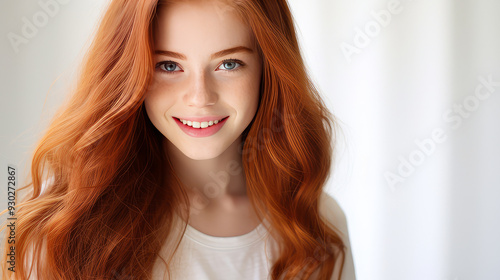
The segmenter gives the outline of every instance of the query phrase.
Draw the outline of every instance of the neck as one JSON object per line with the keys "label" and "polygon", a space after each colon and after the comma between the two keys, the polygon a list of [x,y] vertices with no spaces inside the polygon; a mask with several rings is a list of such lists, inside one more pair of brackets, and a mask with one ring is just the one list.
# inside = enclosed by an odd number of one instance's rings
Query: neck
{"label": "neck", "polygon": [[242,157],[238,148],[241,143],[241,136],[221,154],[214,158],[202,160],[195,160],[188,157],[184,154],[165,138],[164,147],[176,173],[185,187],[193,202],[206,211],[221,206],[229,210],[233,207],[235,202],[246,197],[246,181],[244,171],[242,164]]}

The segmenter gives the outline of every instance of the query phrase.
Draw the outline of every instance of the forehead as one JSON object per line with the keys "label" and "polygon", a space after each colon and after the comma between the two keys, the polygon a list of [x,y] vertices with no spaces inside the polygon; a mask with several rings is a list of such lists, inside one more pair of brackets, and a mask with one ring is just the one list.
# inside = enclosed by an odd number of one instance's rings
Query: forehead
{"label": "forehead", "polygon": [[254,41],[251,30],[232,7],[218,1],[188,1],[172,3],[158,6],[158,17],[157,24],[154,35],[156,49],[167,49],[173,51],[189,52],[189,50],[201,50],[212,53],[228,47],[241,45],[251,47]]}

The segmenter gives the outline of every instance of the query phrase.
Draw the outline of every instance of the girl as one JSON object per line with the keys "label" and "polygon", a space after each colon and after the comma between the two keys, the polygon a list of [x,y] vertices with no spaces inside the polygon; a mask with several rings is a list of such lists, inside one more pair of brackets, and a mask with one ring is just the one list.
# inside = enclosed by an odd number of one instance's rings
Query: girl
{"label": "girl", "polygon": [[335,200],[323,191],[332,163],[332,132],[336,124],[308,77],[301,57],[287,0],[175,0],[112,0],[88,54],[75,92],[68,104],[64,105],[39,143],[33,158],[31,174],[33,194],[17,208],[16,250],[16,273],[3,269],[5,279],[355,279],[345,216]]}

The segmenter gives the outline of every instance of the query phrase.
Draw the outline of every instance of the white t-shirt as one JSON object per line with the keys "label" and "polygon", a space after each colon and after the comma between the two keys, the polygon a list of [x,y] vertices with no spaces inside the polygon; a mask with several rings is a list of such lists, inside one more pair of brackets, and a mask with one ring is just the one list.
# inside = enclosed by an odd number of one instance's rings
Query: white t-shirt
{"label": "white t-shirt", "polygon": [[[265,225],[262,223],[249,233],[240,236],[226,237],[216,237],[205,234],[188,225],[185,234],[175,255],[171,267],[171,280],[270,280],[269,274],[272,264],[277,257],[278,247],[272,235],[267,231]],[[345,264],[341,280],[355,280],[355,274],[345,215],[335,200],[324,191],[320,201],[320,214],[337,227],[343,234],[342,238],[348,249],[346,253]],[[158,259],[153,270],[153,279],[167,279],[164,263]],[[165,245],[162,250],[172,250]],[[166,255],[160,254],[167,261]],[[264,224],[268,225],[268,221],[264,220]]]}

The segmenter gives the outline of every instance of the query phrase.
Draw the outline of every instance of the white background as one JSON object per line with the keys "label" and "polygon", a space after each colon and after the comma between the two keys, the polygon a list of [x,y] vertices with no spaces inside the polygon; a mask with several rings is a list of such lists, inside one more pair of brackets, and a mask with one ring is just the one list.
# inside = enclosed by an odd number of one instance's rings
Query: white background
{"label": "white background", "polygon": [[[500,86],[495,87],[488,97],[474,104],[474,95],[480,76],[500,82],[500,0],[437,0],[433,1],[347,0],[290,0],[307,69],[331,110],[340,119],[343,134],[338,142],[339,156],[327,188],[346,211],[358,280],[487,280],[500,279],[500,132]],[[8,38],[9,32],[22,36],[23,17],[30,21],[44,11],[37,1],[3,0],[0,5],[0,57],[1,109],[0,154],[1,210],[6,208],[7,165],[14,164],[19,168],[19,183],[27,175],[33,146],[74,81],[75,73],[102,11],[107,2],[102,0],[68,1],[35,32],[34,36],[15,50]],[[414,172],[392,187],[385,178],[388,171],[399,176],[398,169],[403,161],[410,161],[412,155]],[[415,143],[431,138],[435,130],[443,131],[444,142],[438,143],[427,153]],[[461,116],[453,109],[466,103],[461,123],[455,127],[443,115]],[[375,17],[388,10],[392,18],[378,22]],[[341,45],[358,49],[351,55],[344,54]],[[368,36],[369,40],[362,43],[361,36]]]}

